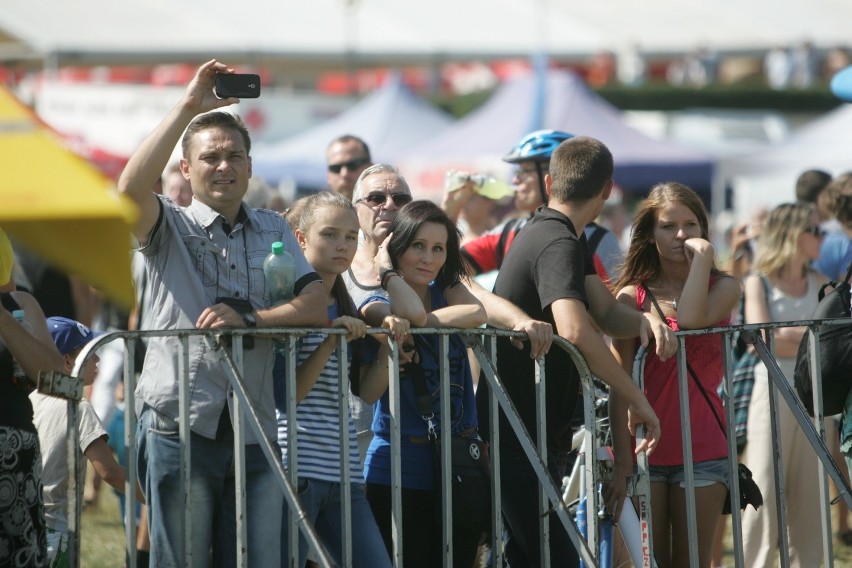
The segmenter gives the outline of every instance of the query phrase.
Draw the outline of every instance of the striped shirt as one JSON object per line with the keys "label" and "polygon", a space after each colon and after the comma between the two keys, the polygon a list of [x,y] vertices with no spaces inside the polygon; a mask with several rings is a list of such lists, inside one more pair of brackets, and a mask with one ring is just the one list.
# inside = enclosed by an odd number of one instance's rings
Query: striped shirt
{"label": "striped shirt", "polygon": [[[338,353],[336,347],[310,392],[297,406],[298,476],[332,482],[341,482],[340,453],[342,427],[338,409],[339,391],[338,373],[339,369]],[[364,480],[354,424],[350,416],[346,424],[349,434],[349,452],[351,482],[363,484]],[[285,408],[277,408],[278,428],[278,443],[282,450],[282,457],[285,467],[289,467],[288,438],[288,422]],[[326,337],[326,334],[310,334],[301,339],[298,346],[297,366],[302,364]],[[329,320],[338,318],[337,306],[329,306]]]}

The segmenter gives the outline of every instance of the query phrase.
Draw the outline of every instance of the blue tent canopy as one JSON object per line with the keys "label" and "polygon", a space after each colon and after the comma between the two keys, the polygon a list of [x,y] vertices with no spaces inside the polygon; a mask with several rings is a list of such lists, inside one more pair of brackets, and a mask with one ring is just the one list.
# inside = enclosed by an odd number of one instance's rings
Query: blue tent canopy
{"label": "blue tent canopy", "polygon": [[289,178],[300,186],[321,188],[326,186],[325,159],[326,149],[331,140],[345,134],[355,135],[365,140],[369,146],[374,161],[388,161],[399,152],[414,148],[425,139],[435,136],[451,123],[450,117],[416,96],[403,84],[399,75],[392,75],[384,87],[374,92],[340,115],[325,122],[308,131],[274,144],[257,145],[252,152],[253,173],[273,184]]}
{"label": "blue tent canopy", "polygon": [[[626,124],[621,118],[620,111],[589,89],[579,77],[567,71],[552,70],[547,73],[546,80],[540,83],[544,86],[544,111],[540,127],[562,130],[578,135],[586,135],[599,139],[611,149],[615,162],[615,180],[626,191],[638,193],[661,181],[679,181],[703,192],[709,192],[715,159],[709,154],[651,138]],[[481,107],[431,139],[413,149],[400,158],[400,162],[411,165],[412,170],[439,165],[478,168],[489,161],[499,161],[526,133],[538,127],[533,124],[537,97],[541,95],[534,75],[529,74],[506,83]]]}

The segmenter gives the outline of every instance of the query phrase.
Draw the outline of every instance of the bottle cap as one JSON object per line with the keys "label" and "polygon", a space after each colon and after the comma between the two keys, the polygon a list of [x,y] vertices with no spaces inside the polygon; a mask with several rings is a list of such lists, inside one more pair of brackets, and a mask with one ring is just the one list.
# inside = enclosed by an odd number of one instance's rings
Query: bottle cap
{"label": "bottle cap", "polygon": [[279,241],[277,241],[271,244],[271,252],[276,255],[280,255],[283,253],[284,247],[283,243]]}
{"label": "bottle cap", "polygon": [[15,319],[20,322],[24,321],[25,317],[25,311],[21,309],[13,310],[12,314]]}
{"label": "bottle cap", "polygon": [[471,177],[470,175],[465,173],[454,170],[449,170],[445,173],[444,184],[444,190],[448,193],[461,189]]}

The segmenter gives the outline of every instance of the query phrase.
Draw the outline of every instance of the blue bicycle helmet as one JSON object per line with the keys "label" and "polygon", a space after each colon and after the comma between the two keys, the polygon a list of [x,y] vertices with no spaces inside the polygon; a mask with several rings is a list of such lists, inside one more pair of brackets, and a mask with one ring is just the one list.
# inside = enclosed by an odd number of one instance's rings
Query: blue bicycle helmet
{"label": "blue bicycle helmet", "polygon": [[534,161],[538,162],[549,161],[553,152],[559,145],[562,142],[573,137],[570,133],[554,130],[539,130],[526,135],[502,160],[511,163],[518,163],[522,161]]}
{"label": "blue bicycle helmet", "polygon": [[543,175],[548,172],[543,169],[543,164],[550,161],[553,151],[564,141],[574,137],[571,133],[554,130],[538,130],[527,135],[502,159],[509,163],[518,163],[524,161],[533,161],[538,172],[539,182],[539,190],[543,204],[548,202]]}

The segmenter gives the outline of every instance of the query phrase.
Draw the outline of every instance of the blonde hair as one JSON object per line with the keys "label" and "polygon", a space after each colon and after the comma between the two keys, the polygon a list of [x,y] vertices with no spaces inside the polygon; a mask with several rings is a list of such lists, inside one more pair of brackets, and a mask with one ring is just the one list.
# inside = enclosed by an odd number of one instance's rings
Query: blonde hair
{"label": "blonde hair", "polygon": [[771,275],[776,273],[793,261],[799,251],[798,236],[809,226],[810,218],[815,211],[815,207],[811,204],[803,203],[785,203],[772,210],[763,225],[755,260],[754,267],[757,272],[766,275]]}

